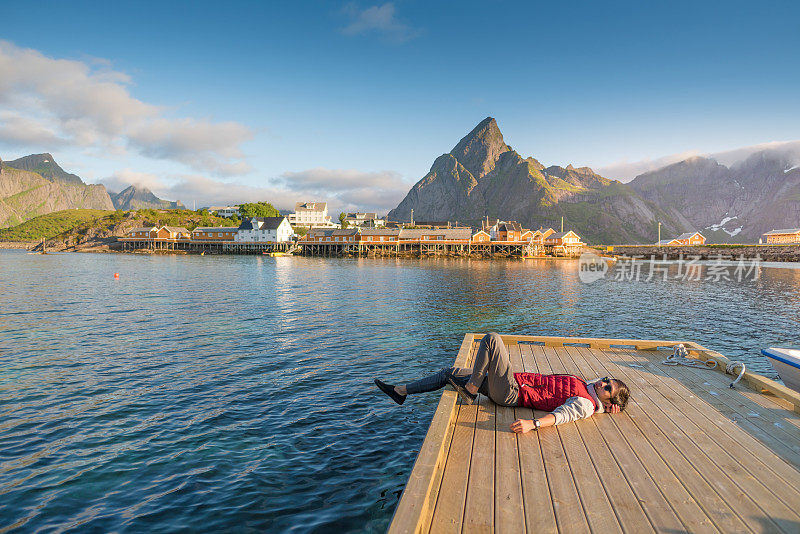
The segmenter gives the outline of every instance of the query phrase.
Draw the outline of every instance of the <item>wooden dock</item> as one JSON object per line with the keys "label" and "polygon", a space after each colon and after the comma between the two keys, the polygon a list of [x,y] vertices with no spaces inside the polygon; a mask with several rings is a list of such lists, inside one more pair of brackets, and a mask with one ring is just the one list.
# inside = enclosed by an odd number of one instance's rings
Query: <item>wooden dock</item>
{"label": "wooden dock", "polygon": [[[454,391],[444,391],[390,526],[389,533],[444,532],[598,532],[800,532],[800,394],[766,378],[748,372],[734,390],[728,387],[734,377],[724,374],[726,357],[693,343],[683,342],[693,356],[722,362],[722,371],[661,365],[677,342],[520,336],[503,336],[515,368],[528,372],[575,374],[590,379],[608,375],[625,381],[633,393],[625,413],[596,415],[588,419],[517,436],[508,427],[515,419],[535,417],[531,409],[499,407],[483,396],[474,405],[462,405]],[[481,334],[466,334],[454,365],[469,368]]]}

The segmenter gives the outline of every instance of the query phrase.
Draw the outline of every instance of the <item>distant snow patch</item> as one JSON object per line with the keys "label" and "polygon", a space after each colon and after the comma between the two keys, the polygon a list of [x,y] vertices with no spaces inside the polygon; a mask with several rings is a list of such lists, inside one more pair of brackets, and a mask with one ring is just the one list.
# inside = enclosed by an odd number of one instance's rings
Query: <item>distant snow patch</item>
{"label": "distant snow patch", "polygon": [[794,166],[789,168],[783,171],[784,173],[785,175],[793,170],[800,168],[800,165],[796,165]]}
{"label": "distant snow patch", "polygon": [[721,223],[714,224],[706,228],[714,231],[722,229],[724,230],[723,226],[728,222],[729,222],[735,219],[738,219],[738,216],[734,216],[730,217],[726,216],[719,222]]}
{"label": "distant snow patch", "polygon": [[732,231],[730,231],[723,229],[726,233],[727,233],[732,237],[738,234],[742,231],[743,227],[744,226],[740,226]]}

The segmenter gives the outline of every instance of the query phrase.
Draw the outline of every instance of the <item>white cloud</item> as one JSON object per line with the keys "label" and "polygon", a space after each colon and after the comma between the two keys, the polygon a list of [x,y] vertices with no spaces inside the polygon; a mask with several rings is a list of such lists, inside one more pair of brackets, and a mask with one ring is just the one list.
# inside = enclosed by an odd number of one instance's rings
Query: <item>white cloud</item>
{"label": "white cloud", "polygon": [[159,119],[135,126],[131,130],[128,137],[130,145],[139,149],[142,154],[154,158],[180,161],[195,169],[202,169],[224,175],[244,174],[250,170],[243,158],[239,145],[253,136],[245,126],[234,122],[214,123],[187,118],[178,120]]}
{"label": "white cloud", "polygon": [[751,155],[755,153],[767,150],[773,153],[781,155],[793,163],[800,163],[800,141],[786,141],[784,142],[769,142],[711,154],[710,157],[714,158],[720,163],[729,167],[734,164],[742,161]]}
{"label": "white cloud", "polygon": [[404,42],[414,37],[419,33],[406,24],[397,19],[395,5],[389,2],[379,6],[373,6],[363,9],[358,8],[354,3],[347,4],[344,8],[344,13],[350,20],[348,24],[341,29],[342,33],[351,36],[373,34],[378,34],[389,40],[396,42]]}
{"label": "white cloud", "polygon": [[286,184],[297,188],[310,189],[326,192],[334,192],[351,190],[366,187],[381,189],[392,188],[396,187],[398,183],[402,183],[402,179],[399,174],[392,171],[366,172],[355,170],[347,170],[320,168],[316,168],[298,172],[285,172],[280,179]]}
{"label": "white cloud", "polygon": [[160,198],[182,201],[187,207],[235,204],[244,202],[267,201],[280,209],[293,209],[296,201],[328,201],[330,213],[345,211],[367,211],[385,214],[399,203],[411,187],[396,173],[391,171],[369,172],[316,168],[306,171],[288,173],[262,186],[253,186],[213,179],[202,175],[179,175],[162,179],[152,174],[140,173],[126,169],[100,181],[111,191],[118,192],[130,185],[145,186]]}
{"label": "white cloud", "polygon": [[623,182],[628,182],[640,174],[658,169],[697,156],[711,158],[728,167],[744,160],[751,155],[766,150],[780,154],[793,163],[800,163],[800,141],[786,141],[784,142],[770,142],[713,153],[704,153],[694,150],[674,154],[655,159],[646,159],[632,162],[622,161],[599,167],[595,169],[600,175],[612,179],[617,179]]}
{"label": "white cloud", "polygon": [[21,147],[33,145],[51,147],[55,148],[67,144],[68,140],[60,137],[53,127],[37,119],[30,117],[24,117],[12,112],[0,111],[0,142],[13,147]]}
{"label": "white cloud", "polygon": [[351,211],[358,210],[385,212],[397,206],[412,185],[406,183],[398,173],[391,171],[369,172],[350,170],[316,168],[299,172],[287,172],[280,177],[280,181],[291,190],[335,198],[345,208]]}
{"label": "white cloud", "polygon": [[99,180],[109,192],[118,193],[132,185],[139,187],[144,187],[152,191],[160,191],[169,189],[162,179],[153,174],[147,173],[137,172],[130,169],[124,169],[114,173],[112,176]]}
{"label": "white cloud", "polygon": [[640,174],[664,167],[684,160],[699,155],[698,151],[688,151],[680,153],[674,154],[654,159],[647,159],[631,162],[623,160],[604,166],[594,169],[602,176],[611,179],[615,179],[624,182],[628,182]]}
{"label": "white cloud", "polygon": [[112,70],[108,61],[91,58],[85,62],[47,57],[35,50],[20,48],[7,41],[0,41],[0,113],[1,141],[13,146],[26,146],[44,152],[52,148],[51,141],[96,150],[112,146],[127,145],[145,156],[184,163],[193,169],[225,175],[247,173],[250,169],[240,148],[241,144],[253,136],[245,125],[232,122],[217,123],[191,118],[170,118],[166,116],[166,109],[134,98],[128,90],[131,80],[127,74]]}

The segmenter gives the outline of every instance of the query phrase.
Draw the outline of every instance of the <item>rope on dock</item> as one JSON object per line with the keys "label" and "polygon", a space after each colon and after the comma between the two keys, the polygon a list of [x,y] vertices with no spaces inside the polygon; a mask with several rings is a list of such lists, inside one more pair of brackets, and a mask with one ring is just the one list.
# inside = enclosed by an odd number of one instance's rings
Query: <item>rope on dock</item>
{"label": "rope on dock", "polygon": [[735,374],[734,370],[736,366],[741,366],[741,370],[737,378],[728,386],[732,389],[734,389],[736,383],[738,383],[744,375],[746,371],[746,368],[744,363],[740,361],[732,361],[727,364],[726,369],[726,373],[733,375]]}
{"label": "rope on dock", "polygon": [[673,349],[673,353],[665,360],[661,364],[673,366],[683,365],[689,367],[708,369],[713,369],[717,366],[717,362],[713,359],[705,360],[690,358],[686,349],[683,344],[678,344]]}
{"label": "rope on dock", "polygon": [[[673,349],[673,353],[665,360],[661,362],[664,365],[676,366],[681,365],[697,368],[707,369],[711,370],[717,367],[717,361],[712,359],[704,360],[689,358],[688,352],[683,344],[678,344]],[[735,375],[735,368],[741,365],[741,370],[736,378],[729,386],[732,390],[738,382],[739,382],[746,372],[746,368],[744,363],[740,361],[731,361],[726,365],[725,373]]]}

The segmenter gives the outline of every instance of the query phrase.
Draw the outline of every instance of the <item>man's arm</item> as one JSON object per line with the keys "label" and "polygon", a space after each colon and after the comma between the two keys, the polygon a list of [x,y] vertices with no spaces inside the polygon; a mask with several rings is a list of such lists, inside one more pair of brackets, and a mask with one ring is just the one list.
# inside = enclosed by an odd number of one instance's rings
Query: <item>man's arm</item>
{"label": "man's arm", "polygon": [[[511,430],[517,433],[525,433],[534,429],[535,425],[533,420],[517,419],[511,426]],[[549,413],[538,419],[540,423],[540,428],[552,426],[556,424],[555,414]]]}
{"label": "man's arm", "polygon": [[[589,417],[595,413],[594,405],[588,399],[581,397],[570,397],[565,403],[554,410],[550,413],[539,419],[540,424],[540,428],[561,424]],[[531,420],[520,419],[511,424],[511,430],[518,433],[525,433],[535,428],[535,423]]]}

